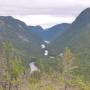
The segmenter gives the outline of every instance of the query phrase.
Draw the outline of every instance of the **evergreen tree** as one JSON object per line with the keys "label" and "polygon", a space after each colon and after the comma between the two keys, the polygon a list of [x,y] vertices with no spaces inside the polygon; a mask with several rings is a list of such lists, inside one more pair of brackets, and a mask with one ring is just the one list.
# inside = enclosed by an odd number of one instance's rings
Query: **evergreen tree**
{"label": "evergreen tree", "polygon": [[65,49],[63,53],[62,60],[63,58],[63,67],[62,74],[64,78],[64,85],[65,83],[64,87],[65,89],[63,90],[67,90],[70,83],[71,78],[72,80],[72,76],[71,72],[76,68],[77,68],[79,67],[74,65],[75,58],[73,54],[69,48],[65,48]]}

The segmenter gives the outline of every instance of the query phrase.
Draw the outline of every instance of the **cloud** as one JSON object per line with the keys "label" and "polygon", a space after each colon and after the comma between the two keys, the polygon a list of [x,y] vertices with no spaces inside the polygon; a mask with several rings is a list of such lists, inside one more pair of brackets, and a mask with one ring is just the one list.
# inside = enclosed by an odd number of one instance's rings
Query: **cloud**
{"label": "cloud", "polygon": [[79,13],[80,13],[81,10],[85,9],[85,8],[90,6],[90,0],[0,0],[0,15],[23,15],[38,14],[52,14],[67,15],[75,15],[75,16]]}
{"label": "cloud", "polygon": [[79,13],[86,8],[90,6],[90,0],[0,0],[0,15],[6,15],[4,16],[11,15],[25,22],[29,25],[40,25],[44,27],[45,28],[49,26],[51,26],[58,23],[65,22],[72,22]]}

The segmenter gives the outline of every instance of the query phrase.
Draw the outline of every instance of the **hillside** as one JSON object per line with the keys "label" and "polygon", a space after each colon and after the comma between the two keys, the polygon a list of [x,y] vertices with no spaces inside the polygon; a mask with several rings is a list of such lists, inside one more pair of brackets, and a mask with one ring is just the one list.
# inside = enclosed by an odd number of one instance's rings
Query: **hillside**
{"label": "hillside", "polygon": [[61,23],[63,24],[58,24],[53,26],[53,27],[46,29],[41,28],[43,27],[37,26],[29,26],[29,28],[32,32],[37,34],[42,40],[47,41],[53,41],[59,36],[62,34],[69,28],[70,24],[66,23]]}
{"label": "hillside", "polygon": [[76,70],[76,73],[80,75],[82,75],[89,80],[90,78],[90,69],[89,71],[90,65],[90,8],[85,9],[83,12],[80,13],[80,14],[72,24],[68,30],[61,36],[51,43],[50,44],[49,48],[48,46],[49,52],[50,54],[55,56],[60,55],[62,55],[59,53],[63,53],[63,51],[66,47],[70,48],[73,52],[78,58],[79,66],[78,70]]}
{"label": "hillside", "polygon": [[55,40],[51,43],[49,49],[50,47],[50,51],[54,53],[58,53],[62,52],[62,51],[65,47],[69,47],[75,52],[90,52],[89,49],[90,39],[89,41],[90,35],[90,18],[89,20],[90,16],[90,8],[85,9],[83,12],[80,13],[80,14],[76,19],[71,25],[67,31],[61,35]]}
{"label": "hillside", "polygon": [[42,41],[37,35],[33,33],[28,30],[28,27],[25,23],[13,18],[14,17],[9,16],[5,17],[4,16],[0,16],[0,42],[11,42],[14,46],[16,48],[20,50],[20,52],[24,53],[25,55],[25,53],[29,55],[34,55],[34,53],[37,57],[38,53],[40,55],[41,53],[40,46],[42,42]]}

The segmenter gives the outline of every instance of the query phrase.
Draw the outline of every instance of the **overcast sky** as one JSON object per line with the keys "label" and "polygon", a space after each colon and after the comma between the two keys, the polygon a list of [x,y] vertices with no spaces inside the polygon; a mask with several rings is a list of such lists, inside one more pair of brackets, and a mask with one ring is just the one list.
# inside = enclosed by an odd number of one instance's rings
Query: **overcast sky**
{"label": "overcast sky", "polygon": [[12,15],[17,18],[24,21],[29,25],[29,24],[32,25],[39,25],[39,24],[43,26],[43,27],[47,27],[54,24],[65,22],[72,22],[81,11],[88,7],[90,7],[90,0],[0,0],[0,15]]}

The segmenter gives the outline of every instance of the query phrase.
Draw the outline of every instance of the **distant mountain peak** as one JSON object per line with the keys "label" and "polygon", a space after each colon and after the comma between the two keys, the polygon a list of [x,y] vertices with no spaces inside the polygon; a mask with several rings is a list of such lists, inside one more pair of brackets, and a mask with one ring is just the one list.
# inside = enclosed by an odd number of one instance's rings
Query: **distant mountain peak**
{"label": "distant mountain peak", "polygon": [[39,25],[36,25],[35,27],[40,28],[44,29]]}
{"label": "distant mountain peak", "polygon": [[72,24],[70,28],[74,27],[75,28],[80,27],[78,28],[83,28],[83,26],[88,25],[86,24],[90,23],[90,8],[87,8],[80,13]]}
{"label": "distant mountain peak", "polygon": [[76,22],[78,21],[79,22],[83,22],[80,24],[88,24],[86,23],[90,22],[90,8],[86,8],[88,9],[83,10],[76,19],[75,23]]}
{"label": "distant mountain peak", "polygon": [[[88,9],[83,10],[80,15],[81,15],[85,17],[86,15],[87,19],[89,16],[90,18],[90,8],[86,8]],[[88,17],[87,17],[87,16],[88,16]]]}
{"label": "distant mountain peak", "polygon": [[89,7],[84,10],[85,11],[90,12],[90,7]]}

